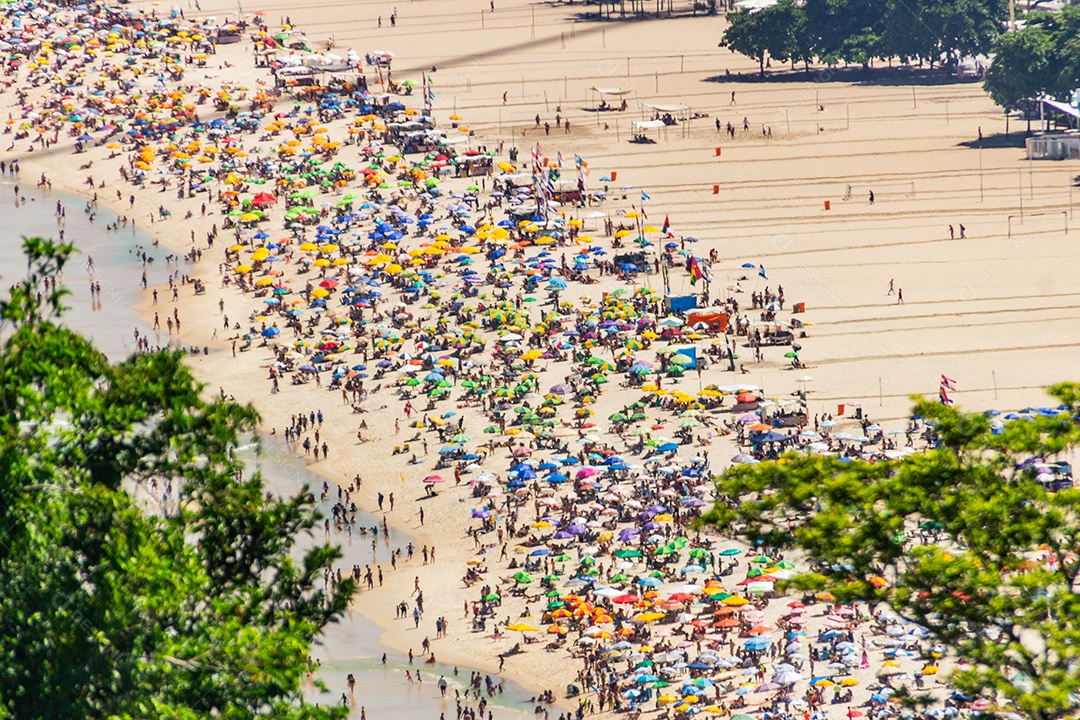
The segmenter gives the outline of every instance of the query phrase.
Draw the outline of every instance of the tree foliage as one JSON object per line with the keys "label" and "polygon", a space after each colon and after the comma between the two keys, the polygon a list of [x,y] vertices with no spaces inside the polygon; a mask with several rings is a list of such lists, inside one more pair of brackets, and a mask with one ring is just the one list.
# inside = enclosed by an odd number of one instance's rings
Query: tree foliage
{"label": "tree foliage", "polygon": [[914,410],[933,423],[941,445],[898,462],[841,462],[833,457],[789,455],[778,461],[734,468],[717,481],[723,499],[705,520],[770,546],[796,549],[806,554],[813,569],[791,580],[796,587],[830,592],[843,601],[860,600],[886,604],[902,616],[918,622],[965,664],[949,678],[954,686],[972,696],[1003,697],[1022,715],[1043,720],[1076,716],[1080,686],[1080,596],[1076,588],[1080,569],[1080,489],[1067,489],[1052,493],[1036,480],[1031,458],[1050,459],[1080,443],[1080,384],[1062,384],[1049,389],[1069,410],[1064,414],[1011,423],[996,431],[988,418],[921,401]]}
{"label": "tree foliage", "polygon": [[964,56],[987,52],[1002,29],[1008,6],[1004,0],[806,0],[781,0],[777,5],[759,10],[742,10],[729,16],[730,25],[720,45],[758,60],[763,74],[766,58],[803,60],[808,65],[815,58],[828,66],[846,63],[868,65],[872,60],[895,58],[928,62],[931,66],[945,62],[954,63]]}
{"label": "tree foliage", "polygon": [[[302,554],[294,549],[294,537],[311,529],[318,519],[308,492],[284,500],[268,494],[258,474],[243,479],[234,453],[239,437],[252,431],[258,418],[252,409],[216,399],[208,401],[176,352],[141,353],[112,366],[88,340],[54,322],[62,310],[63,290],[38,295],[45,278],[56,276],[74,251],[71,246],[34,238],[25,241],[28,275],[0,305],[0,718],[172,718],[223,717],[342,718],[347,709],[304,706],[299,691],[311,645],[344,610],[354,589],[350,580],[322,591],[322,568],[339,556],[337,548],[321,547]],[[171,483],[179,501],[176,512],[159,513],[137,502],[130,489],[154,480],[162,489]]]}
{"label": "tree foliage", "polygon": [[1062,100],[1080,86],[1080,6],[1070,4],[1059,13],[1036,12],[1026,15],[1024,28],[998,37],[994,45],[995,58],[987,73],[985,87],[995,102],[1007,110],[1015,108],[1025,99],[1048,95]]}

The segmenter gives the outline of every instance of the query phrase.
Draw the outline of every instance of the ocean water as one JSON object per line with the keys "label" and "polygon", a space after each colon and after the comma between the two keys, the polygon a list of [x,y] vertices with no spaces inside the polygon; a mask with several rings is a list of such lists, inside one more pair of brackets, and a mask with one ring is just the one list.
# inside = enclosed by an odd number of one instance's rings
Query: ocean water
{"label": "ocean water", "polygon": [[[78,251],[65,269],[60,283],[72,293],[65,300],[68,309],[61,320],[91,338],[111,358],[118,359],[134,350],[134,330],[137,326],[142,334],[151,329],[140,323],[137,312],[131,307],[139,298],[142,262],[135,254],[143,250],[151,261],[146,263],[148,285],[166,283],[170,269],[165,258],[168,253],[153,246],[151,237],[131,224],[114,232],[106,231],[105,226],[114,222],[118,215],[100,207],[93,222],[84,210],[87,200],[72,195],[39,192],[25,182],[19,183],[19,195],[26,200],[16,208],[14,189],[16,183],[9,178],[0,183],[0,216],[3,220],[3,232],[0,236],[0,283],[5,295],[8,287],[26,276],[26,260],[22,250],[22,238],[36,236],[58,240],[61,226],[56,217],[56,206],[59,201],[67,214],[63,221],[64,240],[74,243]],[[91,277],[87,262],[93,258],[93,280],[101,285],[101,300],[92,300],[89,285]]]}
{"label": "ocean water", "polygon": [[[417,718],[439,719],[442,713],[449,720],[456,719],[455,689],[464,694],[470,675],[469,669],[445,664],[426,665],[420,657],[421,647],[413,648],[417,658],[411,667],[406,656],[378,643],[380,631],[376,625],[357,613],[351,612],[338,624],[330,627],[319,646],[313,647],[312,654],[322,665],[318,676],[328,687],[328,694],[309,686],[306,693],[309,702],[337,703],[346,689],[346,677],[350,672],[356,678],[354,716],[359,716],[359,707],[364,706],[368,720],[403,720]],[[336,488],[331,486],[328,500],[320,501],[323,479],[307,470],[302,459],[289,452],[281,441],[268,440],[259,454],[249,445],[240,451],[251,469],[261,470],[270,491],[281,494],[294,492],[297,487],[307,484],[316,496],[318,508],[324,516],[331,517],[331,508],[336,500]],[[380,531],[373,556],[371,528],[380,523],[375,515],[362,511],[357,514],[357,525],[370,529],[366,537],[355,531],[352,537],[332,530],[331,541],[342,546],[343,557],[338,564],[344,574],[356,564],[363,568],[373,560],[382,565],[385,573],[393,572],[389,565],[391,551],[405,548],[412,538],[392,528],[388,537]],[[518,685],[506,682],[503,693],[487,699],[493,720],[522,720],[533,711],[528,701],[533,695]],[[313,536],[298,538],[298,547],[303,548],[326,541],[323,530],[316,527]],[[465,632],[465,620],[450,618],[452,632]],[[445,677],[449,685],[446,698],[441,697],[437,683],[440,676]],[[423,682],[411,684],[406,678],[406,671],[421,672]],[[438,658],[438,643],[431,632],[433,650]],[[425,618],[424,623],[433,629],[433,618]],[[358,604],[365,602],[362,590],[357,597]],[[381,661],[384,653],[388,656],[385,664]]]}
{"label": "ocean water", "polygon": [[[0,214],[6,230],[0,237],[0,286],[3,290],[26,275],[26,260],[21,248],[22,237],[40,236],[59,240],[56,207],[58,200],[66,211],[63,236],[80,250],[65,270],[61,283],[72,292],[65,302],[69,307],[61,321],[90,338],[112,359],[120,359],[134,350],[134,330],[149,331],[132,306],[139,298],[143,261],[136,253],[145,252],[153,261],[145,264],[149,286],[166,282],[170,271],[184,266],[168,265],[166,251],[153,247],[151,236],[130,225],[112,233],[104,227],[117,219],[116,214],[99,207],[92,223],[84,209],[87,201],[77,196],[40,192],[20,181],[19,194],[26,201],[16,206],[13,179],[0,180]],[[356,718],[363,706],[368,720],[456,719],[455,689],[464,694],[471,669],[446,665],[408,664],[408,657],[381,645],[379,627],[354,611],[330,628],[320,643],[312,648],[312,655],[321,665],[316,677],[328,687],[325,693],[310,682],[304,689],[308,703],[339,704],[350,672],[357,682],[350,700]],[[319,497],[324,479],[306,470],[302,459],[289,452],[283,443],[268,439],[259,453],[252,444],[239,451],[250,471],[261,470],[271,492],[289,496],[306,484]],[[366,537],[334,532],[331,541],[341,545],[344,557],[338,562],[343,574],[356,563],[363,567],[374,559],[389,573],[390,552],[406,546],[412,538],[391,528],[389,537],[381,533],[373,556],[370,531]],[[503,693],[487,700],[493,720],[522,720],[533,712],[526,689],[507,681]],[[93,280],[101,284],[101,301],[91,300],[88,258],[93,258]],[[298,538],[300,550],[325,540],[321,528],[314,535]],[[360,512],[357,525],[372,528],[379,522],[373,514]],[[331,517],[330,509],[337,496],[333,487],[327,501],[318,503],[323,516]],[[449,685],[446,698],[441,697],[437,682],[444,675]],[[406,672],[420,670],[423,683],[407,681]],[[452,630],[463,631],[464,623],[452,618]]]}

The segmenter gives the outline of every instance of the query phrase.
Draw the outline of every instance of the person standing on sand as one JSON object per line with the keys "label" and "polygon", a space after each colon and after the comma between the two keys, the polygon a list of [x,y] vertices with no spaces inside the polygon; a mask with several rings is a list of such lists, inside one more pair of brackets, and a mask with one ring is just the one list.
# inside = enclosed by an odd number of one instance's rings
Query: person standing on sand
{"label": "person standing on sand", "polygon": [[874,204],[875,198],[874,192],[871,189],[869,192],[869,204],[872,205]]}
{"label": "person standing on sand", "polygon": [[903,299],[902,288],[897,290],[897,297],[898,299],[897,304],[903,304]]}

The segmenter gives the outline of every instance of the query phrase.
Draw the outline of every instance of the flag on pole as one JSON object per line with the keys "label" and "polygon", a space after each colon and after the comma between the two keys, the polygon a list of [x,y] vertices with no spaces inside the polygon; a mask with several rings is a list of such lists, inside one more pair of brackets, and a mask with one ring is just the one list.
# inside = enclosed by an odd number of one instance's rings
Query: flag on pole
{"label": "flag on pole", "polygon": [[766,272],[763,266],[759,264],[759,274],[758,272],[759,277],[763,278],[764,279],[768,279]]}
{"label": "flag on pole", "polygon": [[643,203],[647,202],[652,199],[651,198],[645,191],[641,191],[641,202]]}
{"label": "flag on pole", "polygon": [[941,377],[941,385],[946,389],[955,391],[956,389],[955,385],[956,381],[942,374]]}
{"label": "flag on pole", "polygon": [[668,215],[665,215],[665,219],[663,224],[662,231],[664,234],[670,236],[670,226],[671,228],[669,217]]}
{"label": "flag on pole", "polygon": [[707,283],[711,282],[711,272],[707,266],[697,257],[691,256],[688,260],[688,269],[690,273],[691,284],[694,286],[699,279],[703,280]]}

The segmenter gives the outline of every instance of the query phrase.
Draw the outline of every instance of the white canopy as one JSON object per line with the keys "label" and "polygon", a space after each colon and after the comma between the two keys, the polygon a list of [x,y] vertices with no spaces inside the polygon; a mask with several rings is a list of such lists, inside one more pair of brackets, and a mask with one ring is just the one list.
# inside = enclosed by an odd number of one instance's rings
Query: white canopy
{"label": "white canopy", "polygon": [[689,110],[689,106],[682,104],[674,104],[670,105],[658,104],[645,104],[645,107],[664,113],[672,113],[685,112]]}
{"label": "white canopy", "polygon": [[649,121],[634,121],[633,125],[635,130],[651,130],[665,128],[665,123],[661,120],[653,120]]}
{"label": "white canopy", "polygon": [[1043,104],[1060,112],[1076,118],[1080,118],[1080,110],[1070,105],[1046,98],[1040,99]]}
{"label": "white canopy", "polygon": [[607,95],[620,96],[632,94],[633,89],[609,88],[602,88],[593,86],[592,90],[602,95]]}

